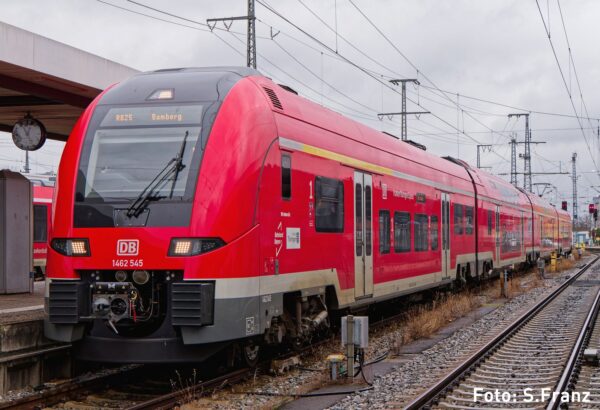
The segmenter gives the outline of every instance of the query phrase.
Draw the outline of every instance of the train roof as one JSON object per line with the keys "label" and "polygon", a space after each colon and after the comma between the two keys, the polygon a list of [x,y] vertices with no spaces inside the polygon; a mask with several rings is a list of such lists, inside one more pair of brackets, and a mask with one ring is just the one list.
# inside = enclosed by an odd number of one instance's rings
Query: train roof
{"label": "train roof", "polygon": [[426,166],[433,169],[470,182],[470,178],[463,167],[427,152],[411,144],[405,142],[346,117],[336,112],[298,95],[294,92],[273,82],[266,77],[256,78],[257,85],[261,86],[273,104],[274,111],[308,122],[316,126],[345,137],[370,146],[382,151],[388,152],[409,162]]}
{"label": "train roof", "polygon": [[368,127],[300,96],[291,88],[274,83],[270,78],[262,75],[259,71],[245,67],[224,67],[184,68],[161,69],[138,74],[116,85],[101,98],[97,105],[112,104],[133,104],[147,101],[149,96],[158,89],[169,87],[174,90],[174,98],[168,102],[222,101],[234,85],[243,78],[250,77],[254,79],[258,86],[262,86],[264,91],[276,107],[281,106],[280,113],[303,120],[310,118],[310,122],[319,127],[344,136],[372,146],[380,150],[389,152],[411,162],[418,163],[465,180],[470,180],[464,169],[459,165],[450,163],[419,148],[391,137],[381,132]]}
{"label": "train roof", "polygon": [[147,102],[153,93],[166,87],[174,91],[173,96],[167,102],[175,102],[222,101],[231,89],[240,79],[250,76],[261,76],[259,72],[251,68],[243,67],[208,67],[204,68],[176,68],[164,69],[140,73],[116,85],[107,92],[98,103],[99,105],[110,104],[133,104],[143,102]]}
{"label": "train roof", "polygon": [[[525,195],[505,180],[476,168],[472,168],[466,162],[449,157],[440,157],[430,153],[412,144],[394,138],[388,134],[366,126],[325,107],[319,105],[271,82],[271,88],[267,93],[273,103],[274,111],[307,121],[317,126],[358,141],[355,136],[362,137],[359,142],[369,145],[383,151],[389,152],[407,161],[422,165],[471,183],[470,173],[478,187],[478,194],[492,198],[500,198],[504,201],[519,206],[529,206],[529,201]],[[259,82],[260,87],[266,88],[264,82]]]}
{"label": "train roof", "polygon": [[244,67],[221,66],[217,67],[164,69],[140,73],[117,85],[104,95],[99,104],[126,104],[147,101],[150,95],[168,84],[175,92],[170,102],[223,101],[233,86],[242,79],[248,77],[260,88],[271,102],[273,111],[308,122],[316,126],[399,157],[410,163],[417,164],[462,180],[471,183],[470,173],[477,186],[478,194],[520,206],[529,205],[529,200],[535,207],[556,210],[548,202],[534,194],[528,194],[514,187],[503,179],[476,168],[472,168],[466,162],[448,157],[444,158],[431,154],[415,144],[405,142],[353,120],[303,97],[287,86],[278,85],[255,69]]}

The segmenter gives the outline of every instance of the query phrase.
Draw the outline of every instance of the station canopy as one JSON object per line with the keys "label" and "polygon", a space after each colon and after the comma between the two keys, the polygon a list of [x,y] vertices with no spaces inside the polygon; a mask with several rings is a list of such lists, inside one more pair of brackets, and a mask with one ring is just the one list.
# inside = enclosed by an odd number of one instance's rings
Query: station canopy
{"label": "station canopy", "polygon": [[0,24],[0,131],[11,132],[14,124],[28,114],[43,123],[47,131],[48,138],[65,141],[76,121],[88,104],[104,89],[137,73],[134,69],[2,22]]}

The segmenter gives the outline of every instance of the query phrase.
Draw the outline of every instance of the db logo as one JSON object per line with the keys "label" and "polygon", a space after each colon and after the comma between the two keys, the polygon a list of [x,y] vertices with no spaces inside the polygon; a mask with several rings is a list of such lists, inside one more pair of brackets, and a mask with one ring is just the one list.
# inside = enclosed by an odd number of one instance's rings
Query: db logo
{"label": "db logo", "polygon": [[117,255],[122,256],[138,255],[139,249],[139,240],[117,240]]}

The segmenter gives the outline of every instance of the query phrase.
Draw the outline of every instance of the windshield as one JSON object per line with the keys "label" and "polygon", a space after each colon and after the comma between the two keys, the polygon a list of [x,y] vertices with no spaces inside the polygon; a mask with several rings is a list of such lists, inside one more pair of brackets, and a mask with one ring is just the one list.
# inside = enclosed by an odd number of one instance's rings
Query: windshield
{"label": "windshield", "polygon": [[135,200],[173,158],[179,155],[184,137],[188,134],[181,162],[181,168],[174,183],[162,184],[156,192],[158,198],[166,198],[178,200],[191,197],[190,186],[193,191],[195,175],[193,163],[201,128],[202,105],[188,105],[186,106],[164,106],[111,108],[107,110],[98,127],[94,130],[90,130],[83,149],[79,169],[76,202],[121,202]]}

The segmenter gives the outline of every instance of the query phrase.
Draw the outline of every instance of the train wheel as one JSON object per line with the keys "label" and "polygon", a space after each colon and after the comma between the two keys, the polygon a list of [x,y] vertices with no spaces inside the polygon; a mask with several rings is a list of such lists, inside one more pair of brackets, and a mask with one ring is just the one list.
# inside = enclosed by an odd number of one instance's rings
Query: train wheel
{"label": "train wheel", "polygon": [[260,347],[254,343],[250,342],[241,347],[241,353],[243,364],[249,367],[253,368],[258,364]]}

